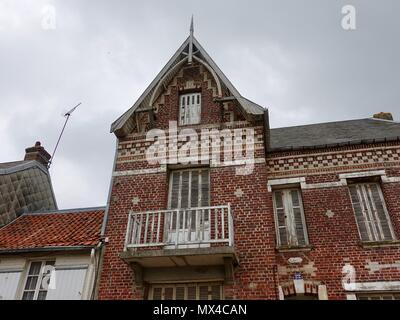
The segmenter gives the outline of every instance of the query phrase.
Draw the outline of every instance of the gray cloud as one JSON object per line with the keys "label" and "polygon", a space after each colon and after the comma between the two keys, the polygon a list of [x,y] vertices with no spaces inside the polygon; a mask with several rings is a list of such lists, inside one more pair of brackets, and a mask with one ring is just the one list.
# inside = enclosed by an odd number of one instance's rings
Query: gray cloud
{"label": "gray cloud", "polygon": [[[269,109],[272,127],[367,117],[378,111],[390,111],[399,119],[400,47],[398,39],[400,26],[398,1],[351,1],[357,11],[357,31],[344,31],[341,27],[341,8],[350,1],[211,1],[98,1],[2,0],[0,4],[0,131],[1,146],[0,162],[23,158],[23,149],[40,139],[50,152],[53,148],[64,120],[61,114],[81,100],[82,105],[71,118],[51,170],[54,187],[61,208],[105,204],[114,153],[115,139],[109,132],[109,126],[120,114],[130,107],[187,36],[191,14],[195,14],[195,35],[205,48],[242,94]],[[56,10],[56,30],[46,30],[41,27],[43,6],[51,4]]]}

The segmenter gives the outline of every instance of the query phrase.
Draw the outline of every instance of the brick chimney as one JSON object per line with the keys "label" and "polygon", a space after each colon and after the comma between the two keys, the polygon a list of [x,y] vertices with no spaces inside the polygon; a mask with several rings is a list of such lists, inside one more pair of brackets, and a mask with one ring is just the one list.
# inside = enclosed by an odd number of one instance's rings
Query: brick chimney
{"label": "brick chimney", "polygon": [[391,113],[387,112],[380,112],[378,113],[373,115],[373,118],[380,119],[388,120],[393,121],[393,117]]}
{"label": "brick chimney", "polygon": [[25,149],[25,156],[24,160],[26,161],[35,160],[39,162],[45,166],[47,168],[51,155],[42,147],[40,141],[36,142],[34,146]]}

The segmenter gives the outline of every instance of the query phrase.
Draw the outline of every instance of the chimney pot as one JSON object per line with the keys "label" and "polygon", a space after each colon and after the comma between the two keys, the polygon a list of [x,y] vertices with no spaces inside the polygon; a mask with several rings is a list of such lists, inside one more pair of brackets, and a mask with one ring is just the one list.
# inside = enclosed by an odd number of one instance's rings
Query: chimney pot
{"label": "chimney pot", "polygon": [[393,117],[391,113],[389,112],[380,112],[375,114],[374,113],[373,118],[377,119],[381,119],[393,121]]}
{"label": "chimney pot", "polygon": [[43,165],[47,168],[51,156],[44,148],[38,140],[33,147],[29,147],[25,149],[25,155],[24,159],[25,161],[29,161],[33,160],[37,161]]}

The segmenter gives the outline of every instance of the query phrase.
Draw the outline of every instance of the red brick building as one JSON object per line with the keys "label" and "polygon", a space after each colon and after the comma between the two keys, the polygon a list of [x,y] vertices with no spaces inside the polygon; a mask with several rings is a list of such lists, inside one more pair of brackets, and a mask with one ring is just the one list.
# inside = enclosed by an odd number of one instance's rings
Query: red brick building
{"label": "red brick building", "polygon": [[400,124],[391,120],[391,114],[379,114],[374,118],[273,129],[269,127],[268,110],[242,97],[191,33],[189,36],[133,106],[112,124],[111,131],[117,136],[117,147],[103,233],[106,240],[97,291],[97,299],[294,299],[395,299],[400,295]]}

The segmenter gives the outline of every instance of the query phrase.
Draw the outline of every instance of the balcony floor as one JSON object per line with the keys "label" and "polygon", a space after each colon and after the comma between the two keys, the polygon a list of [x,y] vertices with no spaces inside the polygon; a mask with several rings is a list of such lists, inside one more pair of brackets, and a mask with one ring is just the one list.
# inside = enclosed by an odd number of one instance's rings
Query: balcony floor
{"label": "balcony floor", "polygon": [[238,264],[238,259],[233,246],[220,246],[218,247],[192,248],[164,249],[150,250],[130,250],[122,252],[120,256],[123,260],[130,264],[135,263],[139,264],[142,268],[168,267],[202,266],[224,265],[226,259],[230,259],[234,265]]}

